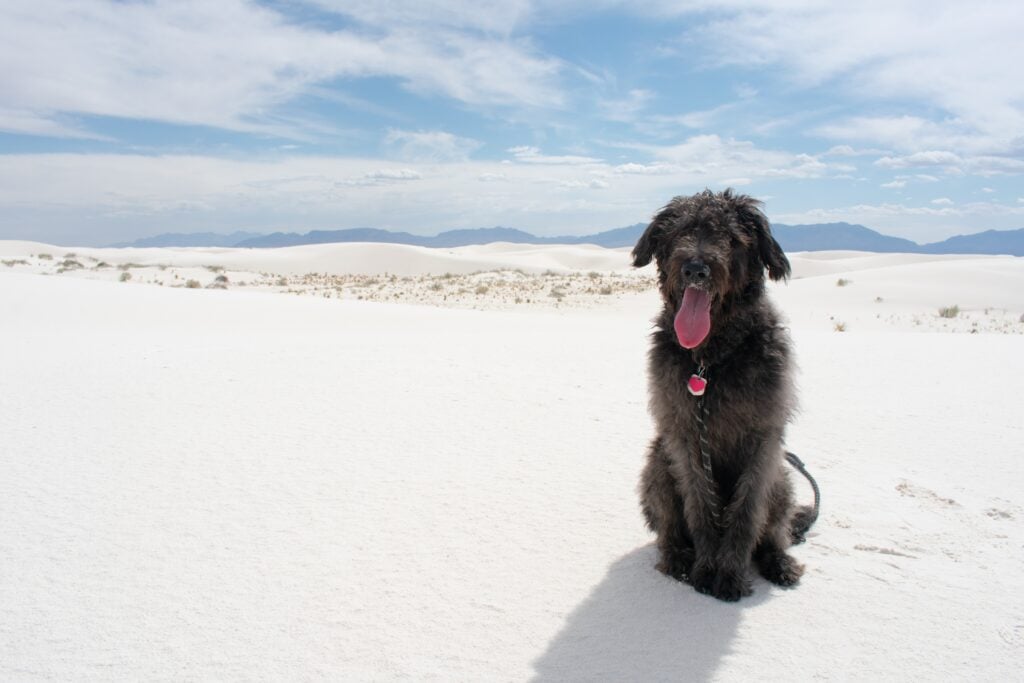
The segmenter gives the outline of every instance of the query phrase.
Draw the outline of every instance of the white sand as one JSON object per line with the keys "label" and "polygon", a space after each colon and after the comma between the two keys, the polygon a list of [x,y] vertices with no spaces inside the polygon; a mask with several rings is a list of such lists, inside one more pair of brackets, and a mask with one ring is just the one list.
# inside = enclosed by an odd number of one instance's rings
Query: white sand
{"label": "white sand", "polygon": [[[753,596],[736,604],[719,603],[658,574],[633,491],[652,426],[646,412],[645,350],[658,297],[623,285],[651,282],[650,272],[629,273],[627,249],[472,247],[443,253],[341,244],[274,251],[69,249],[2,241],[0,273],[0,680],[116,680],[526,680],[1012,680],[1019,677],[1024,645],[1022,355],[1024,259],[794,254],[795,279],[772,290],[794,325],[803,409],[788,445],[808,462],[824,490],[823,516],[798,556],[809,568],[801,587],[787,592],[757,579]],[[581,293],[507,306],[489,288],[477,307],[514,310],[458,310],[426,296],[444,273],[494,272],[521,267],[520,286],[549,277],[620,284],[611,295]],[[343,272],[349,258],[381,269],[362,271],[394,291],[419,287],[428,306],[328,298],[311,285],[302,297],[271,294],[291,287],[236,281]],[[225,272],[231,283],[226,291],[173,287],[191,277],[206,285]],[[941,319],[936,308],[955,304],[969,312]],[[84,264],[57,275],[67,251]]]}

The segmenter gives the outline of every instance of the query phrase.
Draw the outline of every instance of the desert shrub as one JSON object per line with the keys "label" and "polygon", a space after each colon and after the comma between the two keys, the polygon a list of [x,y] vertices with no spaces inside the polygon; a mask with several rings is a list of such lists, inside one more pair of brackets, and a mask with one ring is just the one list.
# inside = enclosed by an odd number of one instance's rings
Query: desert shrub
{"label": "desert shrub", "polygon": [[125,271],[123,272],[122,272],[119,279],[121,282],[125,282],[131,280],[133,275],[129,272]]}
{"label": "desert shrub", "polygon": [[190,279],[186,281],[185,288],[200,288],[201,286],[200,282],[194,279]]}
{"label": "desert shrub", "polygon": [[845,332],[846,330],[846,324],[843,322],[836,322],[834,325],[834,331],[839,332]]}
{"label": "desert shrub", "polygon": [[217,265],[206,265],[205,268],[214,273],[219,273],[224,271],[224,267]]}
{"label": "desert shrub", "polygon": [[611,295],[613,291],[611,286],[604,286],[599,290],[599,294],[604,295]]}
{"label": "desert shrub", "polygon": [[489,286],[482,284],[477,286],[475,290],[475,294],[480,295],[486,294],[489,290]]}
{"label": "desert shrub", "polygon": [[60,263],[60,268],[64,270],[80,269],[84,267],[82,263],[76,260],[70,259],[66,259]]}
{"label": "desert shrub", "polygon": [[9,267],[13,267],[15,265],[28,265],[27,261],[23,259],[14,259],[10,260],[3,260],[2,262],[5,266]]}
{"label": "desert shrub", "polygon": [[592,279],[596,279],[600,277],[600,273],[596,271],[591,271],[587,273],[588,277]]}
{"label": "desert shrub", "polygon": [[839,278],[836,283],[836,285],[840,287],[844,287],[851,283],[851,281],[847,279],[843,278]]}
{"label": "desert shrub", "polygon": [[939,317],[952,319],[958,317],[960,310],[957,304],[949,307],[943,307],[938,310]]}
{"label": "desert shrub", "polygon": [[52,260],[52,255],[47,253],[42,253],[37,256],[38,259],[43,260]]}
{"label": "desert shrub", "polygon": [[282,276],[278,278],[276,282],[276,286],[283,287],[287,286],[288,282],[287,278]]}

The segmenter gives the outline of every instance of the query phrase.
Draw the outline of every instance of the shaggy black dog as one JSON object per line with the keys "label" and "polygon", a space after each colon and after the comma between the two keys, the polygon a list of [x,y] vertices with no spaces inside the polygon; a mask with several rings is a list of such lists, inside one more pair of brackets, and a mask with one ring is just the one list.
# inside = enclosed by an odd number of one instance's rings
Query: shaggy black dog
{"label": "shaggy black dog", "polygon": [[796,585],[804,569],[785,550],[808,529],[811,509],[795,507],[784,461],[783,434],[795,406],[788,335],[765,294],[765,270],[774,281],[788,277],[791,265],[773,236],[758,201],[730,190],[717,194],[707,191],[688,197],[676,197],[657,214],[632,251],[634,266],[643,267],[656,258],[664,309],[657,320],[649,357],[650,405],[657,429],[640,482],[641,503],[648,525],[656,533],[660,557],[658,570],[717,598],[731,602],[751,593],[749,573],[751,560],[765,579],[782,586]]}

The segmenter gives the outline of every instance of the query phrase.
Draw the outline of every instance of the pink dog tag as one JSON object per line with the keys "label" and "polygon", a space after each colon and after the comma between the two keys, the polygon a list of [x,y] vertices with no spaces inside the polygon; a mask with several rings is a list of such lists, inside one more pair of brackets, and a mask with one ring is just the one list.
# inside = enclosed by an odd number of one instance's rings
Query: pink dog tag
{"label": "pink dog tag", "polygon": [[688,379],[688,389],[691,394],[695,396],[701,396],[704,394],[707,383],[705,379],[695,374]]}

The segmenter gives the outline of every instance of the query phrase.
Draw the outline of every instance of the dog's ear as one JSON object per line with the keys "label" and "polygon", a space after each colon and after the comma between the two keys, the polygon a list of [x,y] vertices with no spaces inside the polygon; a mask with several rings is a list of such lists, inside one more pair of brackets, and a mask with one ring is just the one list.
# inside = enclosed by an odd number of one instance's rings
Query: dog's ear
{"label": "dog's ear", "polygon": [[662,240],[666,235],[666,228],[669,221],[675,217],[675,207],[670,204],[662,209],[653,219],[639,239],[632,252],[634,267],[642,267],[648,265],[654,257]]}
{"label": "dog's ear", "polygon": [[775,281],[787,279],[791,273],[791,266],[782,248],[772,235],[766,222],[764,228],[758,231],[758,241],[761,258],[767,267],[769,277]]}
{"label": "dog's ear", "polygon": [[743,218],[756,237],[758,252],[761,260],[767,269],[769,277],[776,281],[788,278],[791,273],[791,266],[782,248],[772,235],[768,219],[760,209],[761,203],[748,197],[741,197],[747,201],[742,202],[740,213]]}

